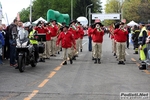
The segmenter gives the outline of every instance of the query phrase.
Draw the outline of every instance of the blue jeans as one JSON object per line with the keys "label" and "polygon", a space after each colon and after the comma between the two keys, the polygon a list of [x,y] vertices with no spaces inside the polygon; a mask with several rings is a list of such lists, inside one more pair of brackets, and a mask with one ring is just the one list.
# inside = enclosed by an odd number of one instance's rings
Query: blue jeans
{"label": "blue jeans", "polygon": [[0,64],[2,64],[2,56],[0,54]]}
{"label": "blue jeans", "polygon": [[89,39],[89,43],[88,48],[89,51],[92,51],[92,37],[90,35]]}
{"label": "blue jeans", "polygon": [[15,45],[16,41],[12,40],[8,41],[10,42],[10,64],[14,65],[15,63],[16,65],[16,60],[15,62],[16,58],[16,43]]}

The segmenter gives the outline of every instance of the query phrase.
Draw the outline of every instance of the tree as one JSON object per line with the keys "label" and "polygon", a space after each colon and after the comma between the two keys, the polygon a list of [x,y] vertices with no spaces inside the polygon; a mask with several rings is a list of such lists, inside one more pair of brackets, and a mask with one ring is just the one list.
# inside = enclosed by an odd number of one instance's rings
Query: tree
{"label": "tree", "polygon": [[[58,0],[34,0],[33,3],[32,9],[33,9],[32,15],[32,19],[33,21],[39,18],[40,17],[42,17],[46,19],[47,17],[47,11],[50,9],[52,9],[56,11],[59,11],[60,13],[67,14],[71,15],[71,0],[60,0],[62,1]],[[73,4],[74,18],[75,19],[80,16],[85,16],[85,12],[86,6],[92,3],[93,3],[94,6],[92,8],[92,12],[101,12],[102,8],[100,0],[73,0]],[[23,22],[28,21],[29,21],[29,6],[27,9],[23,9],[20,11],[21,19]]]}
{"label": "tree", "polygon": [[127,20],[128,22],[132,20],[136,21],[137,22],[141,22],[142,21],[147,23],[148,19],[149,21],[150,15],[150,9],[149,11],[150,7],[150,0],[125,0],[123,7],[124,11],[124,16]]}
{"label": "tree", "polygon": [[22,11],[18,14],[20,14],[20,18],[22,22],[26,22],[30,20],[29,19],[30,8],[28,7],[29,8],[24,9],[26,8],[22,9]]}
{"label": "tree", "polygon": [[92,8],[91,6],[92,12],[93,13],[101,13],[102,11],[102,5],[101,7],[102,2],[99,0],[76,0],[74,10],[74,19],[76,19],[76,18],[81,16],[85,16],[86,11],[86,7],[91,4],[93,4]]}
{"label": "tree", "polygon": [[[105,13],[121,13],[121,4],[120,0],[107,0],[107,2],[105,6]],[[105,20],[104,23],[106,25],[110,25],[116,22],[116,20]]]}

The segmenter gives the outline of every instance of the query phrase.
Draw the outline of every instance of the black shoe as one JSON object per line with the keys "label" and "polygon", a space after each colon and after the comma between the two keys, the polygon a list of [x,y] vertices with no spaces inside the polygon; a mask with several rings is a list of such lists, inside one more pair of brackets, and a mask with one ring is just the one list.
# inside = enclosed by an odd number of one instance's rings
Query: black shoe
{"label": "black shoe", "polygon": [[101,64],[101,62],[99,58],[98,60],[98,64]]}
{"label": "black shoe", "polygon": [[73,64],[73,62],[71,58],[70,59],[70,64]]}
{"label": "black shoe", "polygon": [[126,61],[126,59],[123,60]]}
{"label": "black shoe", "polygon": [[42,58],[41,59],[40,57],[39,62],[42,62]]}
{"label": "black shoe", "polygon": [[73,56],[72,60],[76,60],[76,56]]}
{"label": "black shoe", "polygon": [[15,69],[19,69],[18,65],[16,68],[15,66]]}
{"label": "black shoe", "polygon": [[66,60],[63,64],[63,65],[67,65],[67,61]]}
{"label": "black shoe", "polygon": [[122,64],[125,65],[125,64],[122,60]]}
{"label": "black shoe", "polygon": [[80,52],[82,52],[82,49],[80,49]]}
{"label": "black shoe", "polygon": [[48,57],[46,58],[44,59],[51,59]]}
{"label": "black shoe", "polygon": [[138,51],[137,51],[133,54],[138,54]]}
{"label": "black shoe", "polygon": [[95,57],[95,61],[94,64],[98,63],[97,62],[97,59]]}
{"label": "black shoe", "polygon": [[45,58],[42,58],[42,62],[45,62]]}
{"label": "black shoe", "polygon": [[60,52],[57,53],[60,54]]}
{"label": "black shoe", "polygon": [[114,53],[114,56],[116,56],[116,53]]}
{"label": "black shoe", "polygon": [[92,56],[92,60],[95,60],[94,56],[93,58]]}
{"label": "black shoe", "polygon": [[122,64],[122,61],[119,61],[118,64]]}
{"label": "black shoe", "polygon": [[62,48],[59,50],[62,51]]}

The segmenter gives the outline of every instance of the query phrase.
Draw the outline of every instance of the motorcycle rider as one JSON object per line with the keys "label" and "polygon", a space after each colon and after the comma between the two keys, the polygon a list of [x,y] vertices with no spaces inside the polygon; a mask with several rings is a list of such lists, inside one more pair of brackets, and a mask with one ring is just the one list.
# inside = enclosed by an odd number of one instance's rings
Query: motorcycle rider
{"label": "motorcycle rider", "polygon": [[29,29],[29,33],[30,45],[31,43],[34,47],[35,51],[34,50],[35,61],[38,62],[39,55],[39,51],[37,37],[35,36],[36,34],[36,30],[33,29],[33,27],[30,27]]}

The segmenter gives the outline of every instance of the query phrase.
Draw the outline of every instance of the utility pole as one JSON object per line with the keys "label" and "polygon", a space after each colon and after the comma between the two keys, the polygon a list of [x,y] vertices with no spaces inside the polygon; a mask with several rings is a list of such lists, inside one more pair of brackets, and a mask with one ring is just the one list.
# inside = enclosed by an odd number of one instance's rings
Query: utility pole
{"label": "utility pole", "polygon": [[91,8],[89,8],[89,27],[91,24]]}
{"label": "utility pole", "polygon": [[32,0],[30,0],[30,22],[32,25]]}
{"label": "utility pole", "polygon": [[71,20],[73,20],[73,0],[71,0]]}
{"label": "utility pole", "polygon": [[121,0],[121,19],[122,21],[124,17],[123,16],[123,2],[125,1]]}

